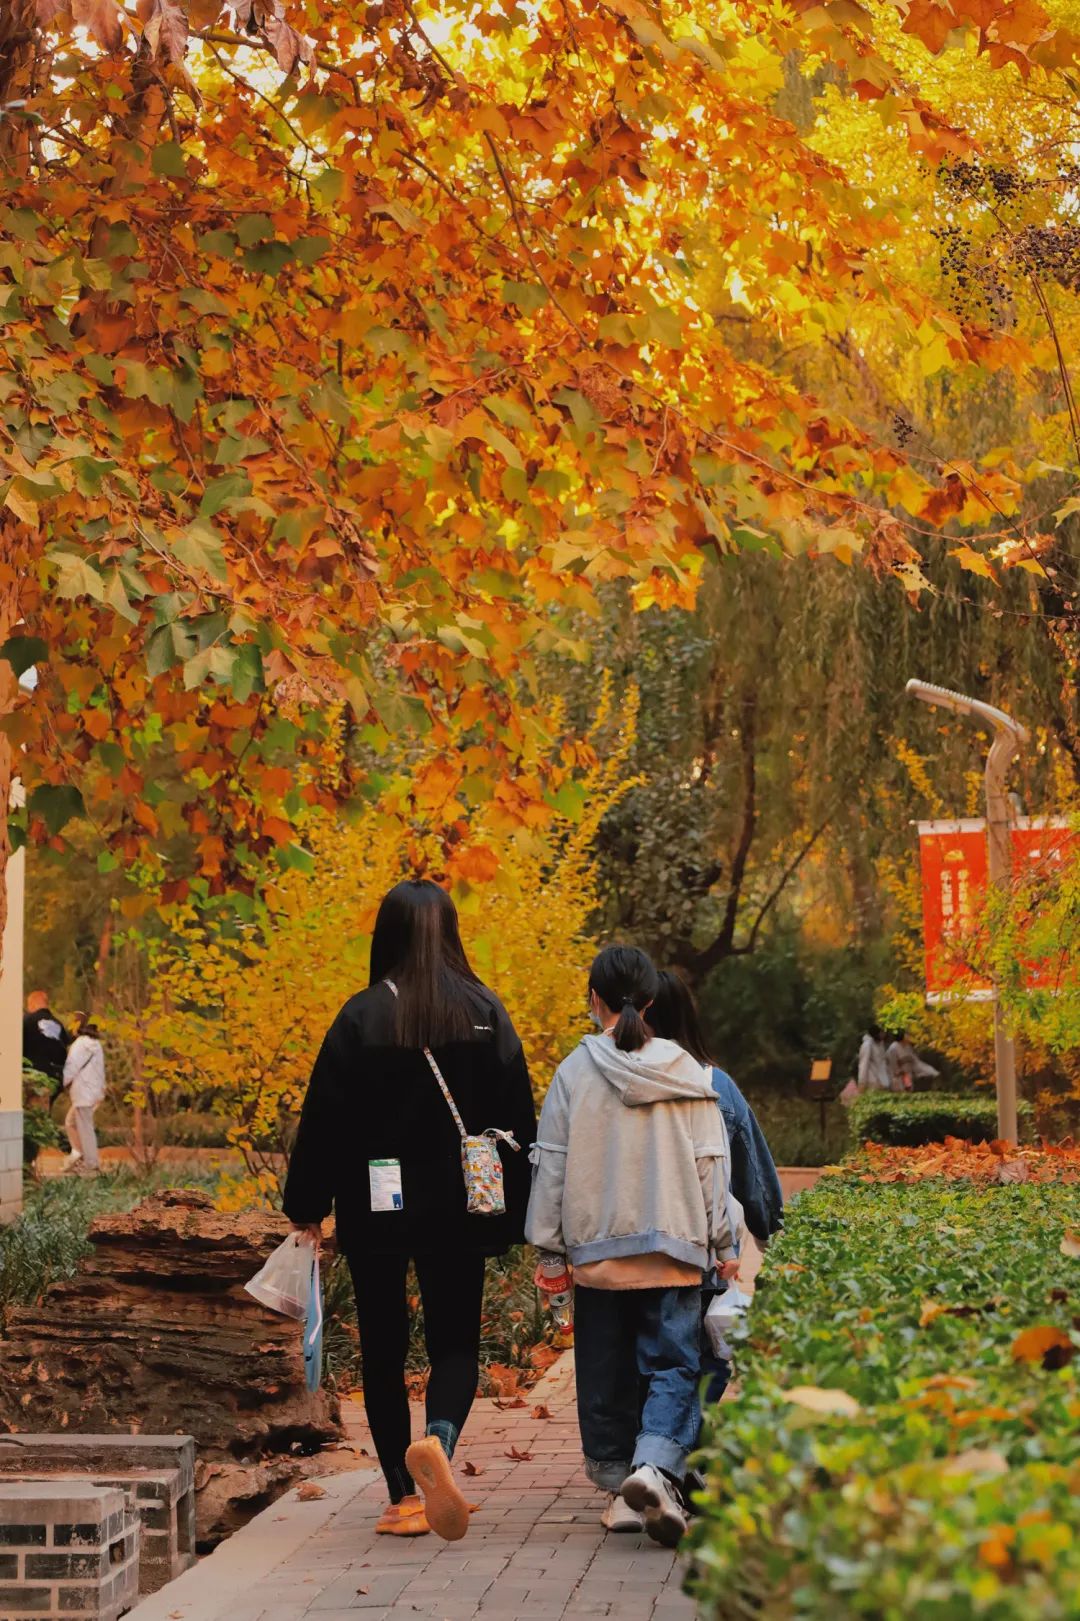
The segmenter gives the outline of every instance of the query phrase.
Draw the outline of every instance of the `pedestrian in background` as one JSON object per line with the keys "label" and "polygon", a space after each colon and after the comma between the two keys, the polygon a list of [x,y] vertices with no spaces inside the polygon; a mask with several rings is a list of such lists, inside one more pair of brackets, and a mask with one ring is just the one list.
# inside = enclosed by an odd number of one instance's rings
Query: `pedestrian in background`
{"label": "pedestrian in background", "polygon": [[93,1113],[106,1096],[106,1076],[104,1052],[97,1027],[88,1014],[81,1013],[75,1016],[77,1033],[68,1051],[63,1068],[63,1086],[69,1095],[69,1109],[64,1125],[71,1147],[66,1169],[85,1174],[95,1174],[99,1169],[99,1157]]}
{"label": "pedestrian in background", "polygon": [[859,1090],[863,1092],[874,1089],[889,1090],[891,1083],[891,1077],[884,1032],[878,1024],[873,1023],[868,1026],[861,1043],[857,1063],[857,1079]]}
{"label": "pedestrian in background", "polygon": [[906,1031],[901,1030],[888,1048],[886,1054],[890,1085],[893,1091],[911,1091],[916,1080],[936,1078],[940,1072],[921,1058],[908,1039]]}
{"label": "pedestrian in background", "polygon": [[27,997],[27,1010],[24,1016],[22,1041],[23,1057],[35,1070],[49,1078],[54,1084],[52,1095],[53,1103],[62,1089],[65,1063],[71,1039],[61,1020],[50,1010],[47,994],[42,990],[35,990]]}

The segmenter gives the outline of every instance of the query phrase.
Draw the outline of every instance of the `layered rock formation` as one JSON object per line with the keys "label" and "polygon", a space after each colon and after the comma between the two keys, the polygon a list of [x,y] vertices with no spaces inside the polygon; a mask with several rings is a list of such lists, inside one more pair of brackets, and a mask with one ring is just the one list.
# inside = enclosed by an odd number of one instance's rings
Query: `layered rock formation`
{"label": "layered rock formation", "polygon": [[196,1437],[199,1546],[208,1546],[289,1486],[299,1472],[299,1455],[339,1436],[337,1404],[325,1391],[312,1397],[305,1388],[300,1325],[261,1308],[242,1288],[288,1230],[282,1217],[262,1212],[222,1214],[205,1193],[177,1188],[146,1200],[130,1213],[100,1217],[90,1229],[93,1250],[73,1279],[52,1284],[40,1304],[13,1312],[6,1339],[0,1340],[0,1431],[187,1433]]}

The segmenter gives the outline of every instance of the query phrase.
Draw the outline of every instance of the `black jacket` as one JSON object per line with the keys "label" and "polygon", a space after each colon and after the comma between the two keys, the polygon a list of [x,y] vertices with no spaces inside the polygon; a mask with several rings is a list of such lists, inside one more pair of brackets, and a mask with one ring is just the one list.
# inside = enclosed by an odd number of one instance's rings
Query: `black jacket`
{"label": "black jacket", "polygon": [[[338,1246],[350,1253],[412,1253],[437,1248],[446,1252],[449,1265],[455,1250],[496,1256],[522,1240],[530,1185],[528,1150],[535,1139],[536,1116],[526,1061],[510,1019],[494,994],[477,985],[475,1039],[439,1047],[434,1054],[470,1135],[494,1128],[513,1132],[521,1152],[502,1147],[507,1210],[503,1217],[467,1214],[459,1132],[423,1051],[393,1045],[394,998],[387,984],[379,984],[349,999],[329,1030],[313,1068],[285,1186],[284,1211],[298,1225],[322,1221],[335,1206]],[[400,1211],[371,1212],[368,1161],[393,1158],[401,1162],[403,1207]]]}
{"label": "black jacket", "polygon": [[71,1038],[63,1025],[50,1009],[46,1008],[33,1013],[25,1013],[23,1019],[23,1055],[33,1068],[57,1082],[62,1082],[64,1066]]}

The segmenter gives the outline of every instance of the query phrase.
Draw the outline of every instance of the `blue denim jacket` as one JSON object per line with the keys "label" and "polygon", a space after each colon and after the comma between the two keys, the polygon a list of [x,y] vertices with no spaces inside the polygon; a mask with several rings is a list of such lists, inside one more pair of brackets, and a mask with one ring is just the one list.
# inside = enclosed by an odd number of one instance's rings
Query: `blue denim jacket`
{"label": "blue denim jacket", "polygon": [[763,1243],[783,1226],[783,1197],[772,1155],[751,1107],[730,1076],[715,1065],[712,1070],[712,1084],[729,1133],[731,1152],[731,1191],[743,1206],[747,1228],[756,1240]]}

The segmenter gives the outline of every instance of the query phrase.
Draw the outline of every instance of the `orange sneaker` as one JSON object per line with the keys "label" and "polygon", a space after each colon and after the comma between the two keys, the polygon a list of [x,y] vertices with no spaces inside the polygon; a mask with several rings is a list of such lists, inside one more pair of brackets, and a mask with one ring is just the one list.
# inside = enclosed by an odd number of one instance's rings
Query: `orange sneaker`
{"label": "orange sneaker", "polygon": [[397,1504],[390,1504],[383,1512],[376,1525],[376,1534],[401,1536],[416,1536],[428,1534],[431,1528],[428,1522],[422,1500],[417,1496],[406,1496]]}
{"label": "orange sneaker", "polygon": [[446,1541],[460,1540],[468,1529],[470,1514],[469,1505],[454,1479],[452,1468],[440,1441],[433,1435],[411,1444],[406,1453],[406,1468],[424,1496],[424,1508],[430,1528]]}

